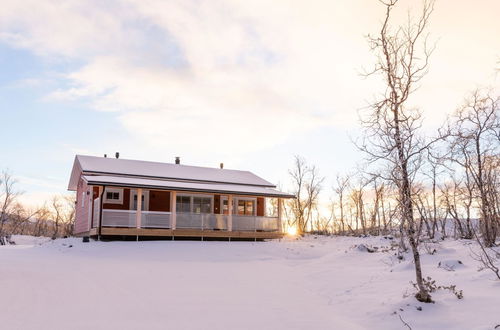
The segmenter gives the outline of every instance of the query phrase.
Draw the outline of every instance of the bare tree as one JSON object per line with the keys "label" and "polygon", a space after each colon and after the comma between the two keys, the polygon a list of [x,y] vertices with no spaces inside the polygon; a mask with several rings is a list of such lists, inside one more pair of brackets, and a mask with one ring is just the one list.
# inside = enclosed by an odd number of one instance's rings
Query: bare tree
{"label": "bare tree", "polygon": [[31,234],[30,228],[32,223],[31,222],[33,218],[38,214],[38,209],[34,208],[30,208],[25,206],[18,202],[16,202],[13,206],[9,212],[9,222],[8,231],[12,234]]}
{"label": "bare tree", "polygon": [[51,220],[51,212],[48,207],[44,206],[37,210],[35,217],[32,231],[32,235],[39,237],[42,236],[47,236],[51,234],[49,230],[50,226],[49,227],[49,223]]}
{"label": "bare tree", "polygon": [[346,192],[349,186],[350,177],[347,175],[343,176],[337,175],[335,184],[333,188],[334,191],[337,196],[338,200],[338,204],[340,212],[339,216],[340,225],[340,229],[341,233],[345,233],[346,228],[345,213],[345,198]]}
{"label": "bare tree", "polygon": [[423,302],[432,302],[431,297],[423,282],[422,271],[418,247],[417,230],[414,217],[414,208],[412,196],[412,187],[413,181],[422,161],[421,154],[428,144],[418,134],[421,123],[421,113],[416,109],[407,108],[406,104],[408,99],[428,70],[428,60],[432,51],[427,44],[427,36],[425,32],[430,16],[433,11],[433,1],[424,1],[422,13],[416,21],[409,17],[407,25],[392,29],[390,25],[392,11],[399,0],[380,1],[385,7],[385,16],[379,36],[368,36],[368,40],[377,60],[374,70],[366,75],[380,74],[385,84],[385,91],[380,99],[372,104],[361,119],[365,132],[363,141],[359,146],[367,155],[371,163],[383,161],[387,164],[385,178],[393,183],[398,193],[397,201],[401,223],[413,253],[418,291],[416,298]]}
{"label": "bare tree", "polygon": [[447,132],[450,152],[448,158],[452,162],[459,165],[467,178],[473,180],[473,193],[478,202],[481,216],[481,235],[485,246],[490,247],[494,245],[500,229],[498,206],[498,166],[500,154],[500,97],[494,97],[487,93],[476,90],[466,102],[464,106],[457,111],[450,124]]}
{"label": "bare tree", "polygon": [[365,195],[365,189],[369,182],[361,176],[356,186],[352,188],[349,197],[351,201],[355,211],[354,215],[356,223],[356,230],[361,226],[361,230],[364,236],[367,234],[366,208]]}
{"label": "bare tree", "polygon": [[9,239],[11,233],[6,231],[6,222],[9,220],[10,216],[11,209],[15,204],[16,199],[20,194],[15,188],[16,181],[9,172],[3,171],[0,175],[0,245],[5,245]]}
{"label": "bare tree", "polygon": [[300,235],[305,234],[315,212],[320,191],[321,191],[324,178],[319,176],[319,172],[315,166],[310,167],[303,158],[299,156],[295,156],[294,167],[289,172],[292,179],[293,189],[293,194],[297,197],[290,201],[291,205],[291,209],[298,232]]}
{"label": "bare tree", "polygon": [[479,252],[472,251],[472,256],[475,260],[480,262],[479,271],[483,270],[488,269],[495,274],[498,280],[500,280],[500,252],[491,247],[485,247],[481,239],[477,235],[474,230],[474,234],[477,242],[480,249]]}

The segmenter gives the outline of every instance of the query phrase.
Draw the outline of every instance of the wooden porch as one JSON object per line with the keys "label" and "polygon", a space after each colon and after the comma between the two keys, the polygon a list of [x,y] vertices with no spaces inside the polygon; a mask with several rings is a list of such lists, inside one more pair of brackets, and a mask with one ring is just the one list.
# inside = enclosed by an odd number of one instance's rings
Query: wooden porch
{"label": "wooden porch", "polygon": [[[272,203],[262,196],[256,196],[225,194],[210,194],[193,192],[122,187],[89,186],[92,192],[88,213],[88,230],[76,234],[79,236],[104,237],[160,237],[175,238],[254,239],[275,239],[284,237],[281,224],[282,202],[281,198],[276,198]],[[271,213],[268,209],[275,209]]]}
{"label": "wooden porch", "polygon": [[[100,235],[104,237],[109,236],[125,236],[148,237],[163,237],[175,239],[175,237],[184,238],[209,238],[232,239],[281,239],[285,234],[281,232],[259,232],[237,231],[202,230],[196,229],[169,229],[147,228],[111,228],[103,227],[101,231]],[[87,236],[96,237],[99,235],[98,228],[93,228],[88,232],[81,233],[77,236]]]}

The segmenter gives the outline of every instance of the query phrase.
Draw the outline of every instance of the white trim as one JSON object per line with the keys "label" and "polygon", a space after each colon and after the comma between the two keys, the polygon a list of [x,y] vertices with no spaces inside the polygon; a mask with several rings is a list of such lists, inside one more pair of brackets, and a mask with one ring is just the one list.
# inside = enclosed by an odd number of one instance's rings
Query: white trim
{"label": "white trim", "polygon": [[[141,228],[142,214],[142,199],[143,193],[142,188],[138,188],[136,191],[136,193],[132,193],[132,190],[130,196],[132,196],[137,195],[137,199],[136,216],[136,226],[137,228]],[[146,199],[146,197],[143,198]]]}
{"label": "white trim", "polygon": [[170,209],[172,214],[171,215],[171,229],[175,230],[176,228],[176,200],[177,194],[175,191],[171,191],[170,194]]}
{"label": "white trim", "polygon": [[88,196],[89,197],[88,206],[88,220],[87,222],[88,226],[88,230],[92,229],[91,228],[92,219],[93,213],[93,188],[91,188],[90,190],[91,194],[90,192]]}
{"label": "white trim", "polygon": [[[228,229],[226,230],[231,231],[232,231],[233,226],[232,219],[233,221],[232,214],[232,209],[231,205],[233,204],[233,196],[231,195],[229,195],[226,197],[228,201],[228,226],[227,224]],[[222,215],[223,213],[223,208],[222,210],[223,205],[222,203],[221,211]],[[221,196],[221,202],[222,202],[222,198],[225,196]]]}
{"label": "white trim", "polygon": [[[110,204],[123,204],[123,189],[119,188],[114,188],[106,187],[104,193],[104,198],[103,203]],[[107,194],[109,192],[111,192],[115,193],[115,192],[119,193],[119,199],[117,200],[113,199],[109,199],[107,198]]]}
{"label": "white trim", "polygon": [[[143,190],[142,193],[144,196],[144,210],[142,211],[149,211],[149,190]],[[137,189],[131,189],[130,192],[130,198],[129,202],[130,202],[129,207],[132,211],[133,204],[134,202],[134,196],[137,195]]]}

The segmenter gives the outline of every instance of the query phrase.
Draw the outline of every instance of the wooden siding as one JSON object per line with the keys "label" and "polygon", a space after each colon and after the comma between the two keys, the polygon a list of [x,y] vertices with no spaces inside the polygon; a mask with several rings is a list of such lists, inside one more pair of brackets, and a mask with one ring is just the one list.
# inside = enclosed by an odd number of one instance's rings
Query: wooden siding
{"label": "wooden siding", "polygon": [[[130,208],[130,189],[126,188],[123,188],[123,199],[122,204],[106,203],[103,204],[103,209],[108,209],[125,210],[129,210]],[[103,197],[105,200],[105,195]]]}
{"label": "wooden siding", "polygon": [[214,214],[221,214],[220,205],[220,195],[216,194],[214,196]]}
{"label": "wooden siding", "polygon": [[75,217],[74,234],[85,232],[89,230],[89,207],[91,198],[91,194],[86,192],[89,191],[89,188],[84,180],[80,179],[78,184],[77,191]]}
{"label": "wooden siding", "polygon": [[170,211],[170,192],[168,191],[150,190],[149,193],[149,211],[171,212]]}
{"label": "wooden siding", "polygon": [[259,198],[257,198],[257,210],[256,208],[257,214],[255,215],[260,216],[264,216],[265,210],[265,199],[261,197]]}

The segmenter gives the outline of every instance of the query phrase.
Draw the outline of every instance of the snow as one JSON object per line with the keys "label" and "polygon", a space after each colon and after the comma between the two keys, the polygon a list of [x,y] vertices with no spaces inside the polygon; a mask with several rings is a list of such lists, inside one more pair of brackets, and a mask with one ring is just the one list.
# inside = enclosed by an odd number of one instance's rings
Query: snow
{"label": "snow", "polygon": [[275,185],[248,171],[214,168],[165,163],[147,161],[135,160],[98,157],[81,155],[76,155],[74,163],[69,185],[69,190],[75,190],[82,171],[85,173],[97,173],[118,174],[169,179],[174,179],[191,181],[229,183],[245,185],[252,185],[275,188]]}
{"label": "snow", "polygon": [[[461,300],[445,289],[434,293],[435,304],[418,303],[412,296],[414,273],[409,255],[399,261],[391,248],[392,240],[379,237],[356,238],[348,237],[309,237],[299,240],[290,239],[266,242],[207,242],[191,241],[95,242],[85,243],[75,238],[53,240],[24,237],[14,237],[18,245],[0,247],[0,321],[4,329],[300,329],[405,329],[400,317],[414,329],[493,329],[500,321],[500,282],[486,271],[477,272],[477,262],[470,257],[470,249],[476,247],[470,240],[445,241],[431,245],[437,251],[432,255],[422,251],[423,272],[442,286],[454,285],[465,294]],[[453,271],[444,268],[439,264],[453,267]]]}

